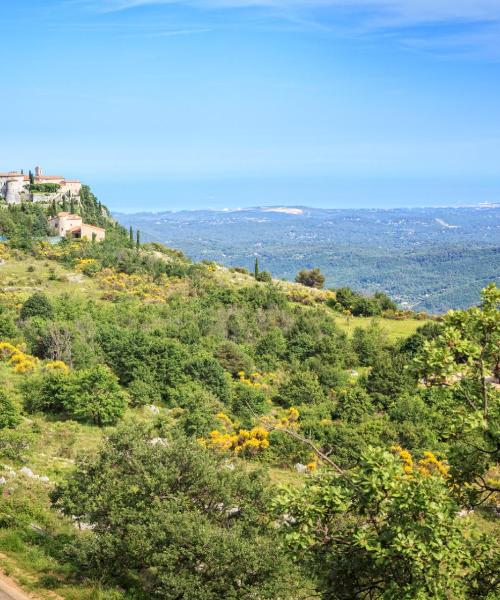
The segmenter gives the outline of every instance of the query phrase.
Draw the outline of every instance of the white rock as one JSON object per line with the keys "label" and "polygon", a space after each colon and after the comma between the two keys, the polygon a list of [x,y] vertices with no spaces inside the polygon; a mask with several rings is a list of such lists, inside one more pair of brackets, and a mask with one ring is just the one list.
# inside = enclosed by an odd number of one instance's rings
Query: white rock
{"label": "white rock", "polygon": [[146,405],[146,409],[150,412],[154,414],[158,414],[160,413],[160,409],[157,406],[153,405]]}
{"label": "white rock", "polygon": [[301,463],[296,463],[294,466],[294,467],[297,472],[298,473],[302,474],[307,472],[307,466]]}
{"label": "white rock", "polygon": [[3,485],[7,483],[7,482],[6,478],[2,476],[1,478],[0,476],[0,485]]}
{"label": "white rock", "polygon": [[167,446],[168,444],[167,440],[163,438],[159,437],[155,437],[150,440],[150,444],[152,445],[156,445]]}
{"label": "white rock", "polygon": [[22,467],[20,470],[20,472],[30,478],[35,478],[35,475],[31,469],[27,467]]}

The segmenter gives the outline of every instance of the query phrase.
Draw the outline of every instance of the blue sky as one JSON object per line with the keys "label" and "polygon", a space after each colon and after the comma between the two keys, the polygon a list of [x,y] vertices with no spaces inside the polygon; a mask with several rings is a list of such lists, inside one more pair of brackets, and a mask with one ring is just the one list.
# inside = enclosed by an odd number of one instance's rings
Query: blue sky
{"label": "blue sky", "polygon": [[0,170],[27,169],[40,162],[44,170],[84,179],[112,209],[125,211],[280,204],[343,207],[440,205],[500,201],[500,0],[0,0],[0,25],[2,29],[0,107],[2,123]]}

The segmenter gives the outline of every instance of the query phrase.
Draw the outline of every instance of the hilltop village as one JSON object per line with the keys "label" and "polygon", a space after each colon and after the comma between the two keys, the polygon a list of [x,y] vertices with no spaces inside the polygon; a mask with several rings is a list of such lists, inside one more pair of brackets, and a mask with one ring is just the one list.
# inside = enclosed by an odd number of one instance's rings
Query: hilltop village
{"label": "hilltop village", "polygon": [[36,166],[33,174],[30,170],[27,176],[23,170],[19,171],[0,172],[0,197],[4,199],[8,204],[19,204],[24,201],[43,202],[59,201],[73,197],[79,197],[81,191],[82,185],[80,181],[76,179],[68,179],[59,175],[45,175],[40,166]]}
{"label": "hilltop village", "polygon": [[[69,179],[59,175],[45,175],[40,166],[36,166],[34,172],[30,170],[27,176],[23,170],[19,171],[0,172],[0,197],[8,206],[19,205],[27,202],[44,204],[50,207],[51,213],[48,219],[48,225],[51,235],[57,238],[68,237],[75,239],[83,239],[101,241],[105,240],[105,228],[85,223],[81,215],[73,214],[75,208],[81,203],[82,183],[77,179]],[[71,213],[66,210],[68,204],[71,208]],[[58,211],[59,206],[62,210]]]}

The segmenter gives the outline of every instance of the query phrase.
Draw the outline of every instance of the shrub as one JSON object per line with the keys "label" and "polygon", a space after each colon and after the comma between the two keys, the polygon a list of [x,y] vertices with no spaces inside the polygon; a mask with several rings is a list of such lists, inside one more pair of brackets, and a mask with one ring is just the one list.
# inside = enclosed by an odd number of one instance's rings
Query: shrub
{"label": "shrub", "polygon": [[310,270],[302,269],[297,275],[295,279],[296,282],[309,287],[320,289],[322,289],[324,285],[325,279],[319,268],[314,268]]}
{"label": "shrub", "polygon": [[127,397],[120,387],[116,377],[106,366],[98,365],[76,373],[75,384],[71,388],[72,393],[68,398],[66,405],[68,410],[75,419],[89,421],[100,426],[111,425],[115,423],[123,416],[127,403]]}
{"label": "shrub", "polygon": [[0,429],[10,428],[14,428],[21,420],[19,412],[16,406],[8,394],[4,391],[0,389]]}
{"label": "shrub", "polygon": [[231,373],[234,378],[240,371],[251,372],[253,369],[253,360],[242,348],[235,343],[230,341],[226,341],[220,345],[215,354],[216,357],[224,369]]}
{"label": "shrub", "polygon": [[282,406],[286,408],[303,404],[309,404],[320,403],[324,401],[325,397],[317,376],[310,371],[306,370],[292,374],[289,380],[282,384],[279,388],[276,400]]}
{"label": "shrub", "polygon": [[221,400],[226,403],[230,400],[230,391],[228,382],[224,370],[216,359],[208,354],[200,354],[193,359],[187,366],[186,370],[187,374],[197,381],[201,383]]}
{"label": "shrub", "polygon": [[266,397],[263,391],[257,387],[240,381],[234,384],[231,404],[233,413],[238,417],[243,420],[246,425],[250,424],[254,419],[256,415],[260,415],[265,411],[266,401]]}
{"label": "shrub", "polygon": [[52,305],[45,294],[37,292],[28,298],[23,305],[20,312],[20,316],[22,320],[26,320],[32,317],[38,316],[47,319],[52,319],[54,316],[54,311]]}

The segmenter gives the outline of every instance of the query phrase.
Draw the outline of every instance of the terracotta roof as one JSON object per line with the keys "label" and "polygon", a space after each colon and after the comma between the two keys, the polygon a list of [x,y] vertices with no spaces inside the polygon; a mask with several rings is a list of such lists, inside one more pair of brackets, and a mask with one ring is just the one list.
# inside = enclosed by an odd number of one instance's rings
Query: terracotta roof
{"label": "terracotta roof", "polygon": [[65,177],[61,176],[51,176],[41,175],[39,176],[34,176],[34,180],[58,180],[63,181]]}
{"label": "terracotta roof", "polygon": [[94,229],[102,231],[105,231],[105,229],[98,226],[89,225],[89,224],[82,223],[82,226],[84,226],[88,228]]}
{"label": "terracotta roof", "polygon": [[53,219],[59,217],[68,217],[72,219],[80,219],[82,218],[78,215],[69,213],[70,212],[59,212],[56,217],[50,217]]}
{"label": "terracotta roof", "polygon": [[73,227],[68,229],[67,231],[72,232],[79,231],[81,230],[81,226],[75,226]]}
{"label": "terracotta roof", "polygon": [[0,172],[0,176],[3,177],[24,177],[24,174],[23,174],[19,172]]}

